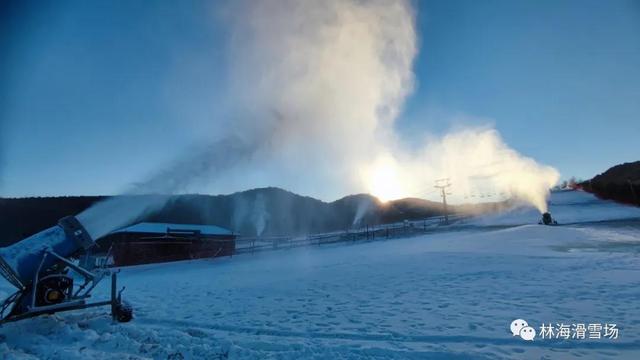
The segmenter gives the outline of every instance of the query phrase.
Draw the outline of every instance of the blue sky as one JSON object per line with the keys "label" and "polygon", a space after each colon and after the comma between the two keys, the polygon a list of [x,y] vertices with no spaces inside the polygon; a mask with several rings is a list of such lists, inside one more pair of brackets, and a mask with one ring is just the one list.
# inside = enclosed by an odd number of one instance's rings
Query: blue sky
{"label": "blue sky", "polygon": [[[214,98],[224,98],[227,29],[207,2],[63,2],[14,5],[3,10],[2,58],[0,62],[0,132],[0,196],[116,194],[187,148],[200,136],[209,115],[218,114]],[[565,178],[574,175],[586,179],[617,163],[640,159],[640,1],[454,1],[416,1],[420,51],[415,66],[417,85],[395,127],[407,142],[416,141],[425,134],[442,134],[454,126],[492,123],[512,148],[543,163],[556,167]]]}

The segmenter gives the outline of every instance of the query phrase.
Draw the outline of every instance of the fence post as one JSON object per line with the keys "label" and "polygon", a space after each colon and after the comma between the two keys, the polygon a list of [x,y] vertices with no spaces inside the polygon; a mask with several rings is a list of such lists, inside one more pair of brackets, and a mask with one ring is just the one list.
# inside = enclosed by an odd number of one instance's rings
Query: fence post
{"label": "fence post", "polygon": [[115,271],[114,270],[111,274],[111,307],[112,321],[115,322],[117,321],[116,309],[117,303],[117,276]]}

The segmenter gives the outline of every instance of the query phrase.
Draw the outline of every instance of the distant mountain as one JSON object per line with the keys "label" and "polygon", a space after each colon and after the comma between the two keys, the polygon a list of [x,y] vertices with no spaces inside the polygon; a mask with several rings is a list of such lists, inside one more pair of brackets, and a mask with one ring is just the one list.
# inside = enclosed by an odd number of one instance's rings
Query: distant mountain
{"label": "distant mountain", "polygon": [[[249,236],[260,235],[299,235],[342,230],[369,225],[420,219],[443,214],[442,203],[410,198],[381,203],[376,197],[365,194],[351,195],[329,203],[312,198],[295,194],[279,188],[270,187],[249,190],[228,195],[178,195],[172,198],[163,209],[137,219],[132,219],[132,223],[143,221],[196,224],[211,224],[228,228],[239,234]],[[106,197],[102,196],[81,196],[74,197],[0,198],[0,246],[13,243],[55,224],[61,217],[77,214]],[[477,205],[449,206],[449,212],[473,213],[483,211],[494,211],[504,206],[503,202]]]}
{"label": "distant mountain", "polygon": [[592,179],[581,183],[580,187],[589,192],[593,193],[599,197],[605,199],[609,199],[624,203],[636,205],[640,205],[640,161],[625,163],[611,167],[603,173],[596,176]]}

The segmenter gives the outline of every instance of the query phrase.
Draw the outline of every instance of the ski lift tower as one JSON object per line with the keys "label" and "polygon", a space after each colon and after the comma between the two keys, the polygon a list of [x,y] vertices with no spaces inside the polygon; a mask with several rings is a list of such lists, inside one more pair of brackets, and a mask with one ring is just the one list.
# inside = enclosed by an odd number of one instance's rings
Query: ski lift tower
{"label": "ski lift tower", "polygon": [[451,193],[447,192],[447,188],[451,186],[451,183],[449,178],[442,178],[444,179],[439,179],[434,182],[436,182],[434,187],[440,189],[443,203],[444,224],[449,225],[448,212],[446,197],[447,195],[451,195]]}

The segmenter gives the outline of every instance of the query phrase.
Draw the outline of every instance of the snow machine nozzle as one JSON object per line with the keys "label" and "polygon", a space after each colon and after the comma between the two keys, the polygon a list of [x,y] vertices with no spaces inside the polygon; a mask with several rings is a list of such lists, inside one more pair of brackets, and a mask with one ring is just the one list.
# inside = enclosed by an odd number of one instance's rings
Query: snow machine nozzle
{"label": "snow machine nozzle", "polygon": [[75,240],[79,246],[86,250],[92,247],[95,243],[87,231],[81,223],[73,216],[68,216],[59,220],[59,224],[64,230],[67,236]]}
{"label": "snow machine nozzle", "polygon": [[[0,248],[0,274],[19,290],[0,304],[0,323],[28,318],[42,314],[98,306],[111,305],[114,320],[124,318],[117,312],[124,308],[120,296],[115,295],[116,273],[103,268],[93,272],[78,265],[73,261],[79,254],[95,245],[95,241],[80,222],[72,215],[60,220],[58,224],[7,247]],[[111,274],[112,286],[112,295],[110,300],[92,303],[86,302],[95,287],[107,274]],[[74,278],[68,272],[75,272],[83,280],[82,284],[74,287]],[[129,321],[132,316],[125,316]],[[5,316],[7,309],[9,313]]]}

